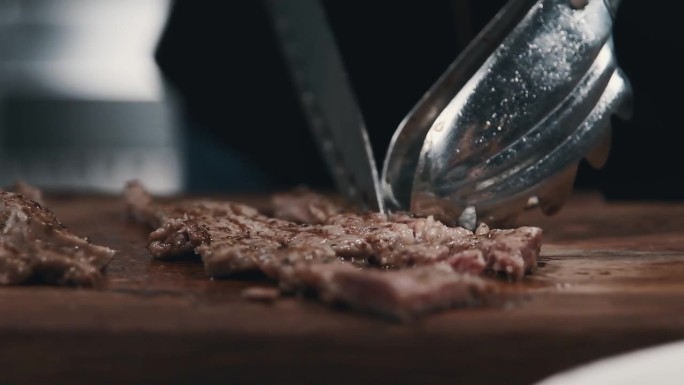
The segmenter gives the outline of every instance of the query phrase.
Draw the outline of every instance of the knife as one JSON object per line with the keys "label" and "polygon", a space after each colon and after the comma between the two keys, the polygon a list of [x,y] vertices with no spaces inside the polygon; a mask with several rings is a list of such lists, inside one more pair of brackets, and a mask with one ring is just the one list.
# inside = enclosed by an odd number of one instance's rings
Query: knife
{"label": "knife", "polygon": [[273,20],[275,31],[296,87],[309,124],[339,191],[351,201],[359,203],[367,209],[384,212],[383,201],[381,197],[378,172],[373,155],[365,124],[347,75],[331,29],[326,18],[325,12],[319,0],[266,0],[266,6]]}

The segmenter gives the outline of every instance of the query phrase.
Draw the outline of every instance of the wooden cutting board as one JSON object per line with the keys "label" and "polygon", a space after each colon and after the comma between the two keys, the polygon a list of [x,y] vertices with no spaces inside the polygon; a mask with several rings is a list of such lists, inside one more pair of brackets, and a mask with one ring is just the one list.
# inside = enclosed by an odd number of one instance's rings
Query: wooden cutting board
{"label": "wooden cutting board", "polygon": [[576,196],[558,216],[547,218],[535,213],[524,216],[520,224],[536,224],[545,230],[545,242],[538,271],[523,283],[502,283],[503,293],[482,307],[444,312],[407,325],[325,306],[308,299],[288,298],[269,304],[244,301],[239,294],[245,287],[270,284],[248,277],[232,280],[209,280],[197,261],[153,262],[144,247],[148,229],[125,220],[122,203],[115,197],[65,196],[48,199],[48,204],[72,231],[120,251],[110,265],[102,289],[76,289],[33,286],[0,288],[0,384],[160,383],[237,384],[291,383],[308,384],[410,383],[487,384],[530,384],[553,373],[612,354],[684,338],[684,203],[632,203],[606,204],[596,196]]}

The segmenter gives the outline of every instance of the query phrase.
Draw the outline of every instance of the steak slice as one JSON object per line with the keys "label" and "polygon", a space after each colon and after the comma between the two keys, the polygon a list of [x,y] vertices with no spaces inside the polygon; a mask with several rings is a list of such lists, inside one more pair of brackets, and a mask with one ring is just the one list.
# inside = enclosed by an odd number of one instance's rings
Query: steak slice
{"label": "steak slice", "polygon": [[397,269],[445,262],[458,272],[479,274],[488,269],[505,275],[512,279],[521,279],[525,273],[535,270],[542,239],[542,230],[533,226],[502,230],[490,230],[485,226],[480,226],[475,233],[460,227],[449,227],[431,217],[418,218],[403,214],[387,216],[380,214],[338,214],[327,218],[325,224],[304,225],[264,216],[251,207],[235,203],[204,200],[182,201],[176,204],[157,204],[137,183],[129,183],[125,194],[132,217],[159,228],[151,233],[148,248],[155,258],[170,258],[193,251],[202,257],[207,271],[211,276],[220,277],[243,271],[261,269],[260,260],[271,258],[281,248],[295,248],[299,253],[311,247],[321,253],[334,255],[338,258],[355,263],[368,264],[390,269]]}
{"label": "steak slice", "polygon": [[526,272],[533,272],[537,267],[537,263],[542,241],[542,229],[535,227],[521,227],[514,229],[498,229],[492,230],[482,236],[477,247],[481,250],[485,256],[488,269],[508,276],[515,279],[519,279],[523,277]]}
{"label": "steak slice", "polygon": [[323,195],[314,192],[305,188],[299,188],[294,191],[290,192],[274,194],[271,201],[272,211],[272,215],[277,218],[297,223],[310,224],[325,224],[329,218],[345,211],[350,211],[350,207]]}
{"label": "steak slice", "polygon": [[277,281],[283,292],[312,291],[325,301],[345,303],[352,308],[381,314],[400,319],[408,319],[416,315],[461,304],[469,304],[489,291],[491,285],[487,279],[477,276],[487,269],[502,273],[512,279],[521,279],[527,271],[534,271],[541,244],[541,229],[531,227],[508,230],[490,230],[483,225],[474,232],[458,227],[449,227],[431,217],[418,218],[405,214],[390,215],[328,212],[315,218],[298,217],[300,222],[306,220],[317,224],[303,224],[265,216],[250,207],[234,203],[204,200],[187,200],[174,204],[156,204],[139,184],[129,184],[125,196],[132,217],[159,227],[150,234],[148,248],[155,258],[169,258],[191,251],[200,255],[209,276],[224,277],[245,271],[258,270]]}
{"label": "steak slice", "polygon": [[89,286],[96,284],[101,277],[101,271],[113,257],[115,251],[103,246],[94,245],[88,241],[73,234],[60,222],[51,211],[39,203],[12,192],[1,192],[0,197],[0,225],[3,229],[0,233],[0,285],[10,285],[31,282],[66,285]]}
{"label": "steak slice", "polygon": [[541,247],[543,231],[536,227],[521,227],[513,229],[497,229],[491,230],[486,226],[481,226],[473,233],[461,228],[449,227],[431,217],[425,218],[402,217],[397,219],[410,226],[419,242],[398,252],[381,254],[380,265],[397,267],[430,264],[437,262],[448,262],[458,271],[476,273],[488,270],[506,275],[512,279],[519,280],[528,272],[533,272],[537,266],[537,260]]}
{"label": "steak slice", "polygon": [[[500,229],[490,230],[487,225],[481,224],[474,233],[461,227],[449,227],[431,217],[419,218],[403,213],[396,213],[386,217],[380,214],[332,214],[343,209],[338,203],[330,202],[327,218],[324,223],[330,225],[339,225],[355,234],[366,234],[365,239],[373,249],[372,262],[383,267],[396,268],[447,262],[457,271],[478,274],[486,270],[497,272],[516,280],[521,279],[525,274],[535,270],[541,246],[543,231],[536,227],[522,227],[514,229]],[[298,195],[282,195],[273,201],[275,216],[284,211],[278,205],[287,205],[288,212],[308,212],[316,210],[305,207],[311,205],[317,207],[321,205],[322,196],[309,192],[310,202],[303,199],[297,199]],[[313,221],[319,222],[322,216]],[[305,216],[299,216],[300,222]]]}
{"label": "steak slice", "polygon": [[420,315],[457,306],[470,305],[493,289],[490,283],[480,277],[455,273],[449,264],[438,264],[395,271],[349,269],[347,265],[338,264],[332,265],[311,265],[306,274],[319,277],[319,296],[325,301],[343,303],[354,309],[374,313],[404,321],[408,321]]}
{"label": "steak slice", "polygon": [[177,201],[171,204],[166,204],[154,202],[152,197],[138,181],[130,181],[125,187],[124,192],[127,214],[133,219],[154,228],[160,227],[172,220],[191,217],[219,217],[227,215],[239,215],[242,217],[253,217],[258,215],[258,211],[249,206],[231,202],[211,200],[187,200]]}
{"label": "steak slice", "polygon": [[455,272],[451,265],[442,263],[398,270],[387,271],[378,269],[360,267],[325,253],[311,253],[311,249],[303,250],[282,249],[262,265],[263,270],[273,277],[278,279],[281,290],[288,292],[301,290],[315,292],[322,301],[330,303],[340,303],[354,309],[404,321],[409,321],[422,314],[472,304],[495,288],[488,280],[476,276]]}

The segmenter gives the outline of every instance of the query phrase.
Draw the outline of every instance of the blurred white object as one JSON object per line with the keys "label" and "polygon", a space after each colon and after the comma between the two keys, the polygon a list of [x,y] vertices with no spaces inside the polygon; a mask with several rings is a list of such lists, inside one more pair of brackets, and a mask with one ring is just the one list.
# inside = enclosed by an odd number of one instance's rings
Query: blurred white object
{"label": "blurred white object", "polygon": [[600,360],[578,368],[553,376],[535,385],[593,385],[597,384],[604,385],[679,385],[684,383],[684,341],[659,346]]}
{"label": "blurred white object", "polygon": [[0,170],[0,184],[5,185],[21,179],[45,188],[80,188],[119,192],[126,181],[133,178],[141,179],[155,193],[171,193],[180,190],[183,182],[181,154],[177,137],[179,126],[174,99],[166,87],[152,56],[168,15],[171,0],[0,0]]}

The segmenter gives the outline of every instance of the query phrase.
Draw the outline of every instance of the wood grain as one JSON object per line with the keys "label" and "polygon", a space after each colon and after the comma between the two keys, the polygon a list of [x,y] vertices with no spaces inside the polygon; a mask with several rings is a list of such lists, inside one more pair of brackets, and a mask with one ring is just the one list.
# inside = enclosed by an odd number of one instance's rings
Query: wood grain
{"label": "wood grain", "polygon": [[290,297],[271,304],[245,301],[239,294],[244,288],[271,283],[251,277],[233,280],[209,280],[198,261],[153,262],[144,247],[148,229],[125,220],[122,203],[115,197],[96,196],[48,196],[48,204],[72,231],[119,251],[109,267],[102,288],[82,289],[31,286],[0,288],[0,384],[220,383],[239,384],[290,383],[362,384],[369,383],[529,384],[555,372],[605,356],[684,338],[684,203],[633,203],[607,204],[593,196],[576,196],[559,215],[548,218],[536,213],[526,214],[519,223],[540,225],[546,233],[539,271],[521,283],[502,283],[502,293],[481,307],[443,312],[410,324],[402,324],[321,305],[311,300]]}

